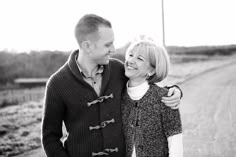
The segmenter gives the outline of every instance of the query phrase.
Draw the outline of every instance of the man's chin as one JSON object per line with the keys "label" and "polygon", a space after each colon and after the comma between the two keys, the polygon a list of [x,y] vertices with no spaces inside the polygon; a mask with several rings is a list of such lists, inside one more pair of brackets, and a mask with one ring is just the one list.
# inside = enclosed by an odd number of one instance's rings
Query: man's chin
{"label": "man's chin", "polygon": [[105,65],[109,64],[109,60],[108,60],[101,62],[100,65]]}

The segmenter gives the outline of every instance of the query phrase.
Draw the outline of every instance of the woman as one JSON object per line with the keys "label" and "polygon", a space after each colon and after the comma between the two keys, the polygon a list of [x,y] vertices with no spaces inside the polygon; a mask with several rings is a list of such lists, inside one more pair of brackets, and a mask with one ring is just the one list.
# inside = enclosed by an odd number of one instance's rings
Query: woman
{"label": "woman", "polygon": [[126,53],[125,70],[125,75],[130,79],[127,83],[127,89],[122,100],[122,115],[123,125],[126,141],[126,145],[127,157],[131,157],[135,152],[137,157],[174,157],[172,156],[178,157],[183,156],[182,145],[182,128],[180,114],[179,110],[174,110],[168,107],[161,102],[161,97],[167,95],[167,90],[158,86],[153,83],[162,81],[168,75],[169,61],[169,57],[166,51],[163,47],[158,46],[152,41],[148,39],[142,39],[131,44]]}

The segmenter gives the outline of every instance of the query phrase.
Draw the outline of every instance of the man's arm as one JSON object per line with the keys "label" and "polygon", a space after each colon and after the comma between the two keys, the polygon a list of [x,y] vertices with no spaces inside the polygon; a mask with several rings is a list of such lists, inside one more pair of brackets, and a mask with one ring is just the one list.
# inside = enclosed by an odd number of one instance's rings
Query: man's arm
{"label": "man's arm", "polygon": [[61,141],[60,140],[62,136],[62,126],[64,111],[64,107],[61,100],[60,101],[60,96],[57,95],[56,91],[47,86],[45,100],[43,117],[42,122],[42,141],[43,147],[47,156],[48,157],[68,157],[67,153],[64,148]]}
{"label": "man's arm", "polygon": [[166,104],[164,105],[171,107],[173,109],[178,109],[180,105],[180,101],[183,96],[183,93],[179,86],[175,85],[171,86],[169,86],[165,87],[169,90],[167,96],[168,97],[162,97],[162,102]]}

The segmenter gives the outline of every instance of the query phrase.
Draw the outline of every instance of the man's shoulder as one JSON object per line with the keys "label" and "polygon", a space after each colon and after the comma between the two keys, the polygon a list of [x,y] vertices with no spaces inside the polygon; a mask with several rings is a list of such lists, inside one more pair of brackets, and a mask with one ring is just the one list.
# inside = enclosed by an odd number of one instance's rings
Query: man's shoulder
{"label": "man's shoulder", "polygon": [[124,71],[124,63],[121,61],[117,59],[113,58],[111,58],[109,62],[109,64],[113,71],[114,70],[117,69],[115,70],[120,70]]}
{"label": "man's shoulder", "polygon": [[67,69],[66,71],[67,67],[68,68],[67,62],[62,66],[55,72],[49,77],[47,84],[54,84],[58,82],[59,84],[61,81],[61,79],[65,78],[66,74]]}
{"label": "man's shoulder", "polygon": [[126,83],[127,79],[125,75],[125,71],[123,62],[117,59],[111,58],[109,64],[109,69],[111,70],[109,70],[113,77],[118,78],[122,78],[122,81],[123,79]]}
{"label": "man's shoulder", "polygon": [[114,58],[110,58],[110,63],[113,64],[117,64],[119,66],[124,66],[124,64],[121,60]]}

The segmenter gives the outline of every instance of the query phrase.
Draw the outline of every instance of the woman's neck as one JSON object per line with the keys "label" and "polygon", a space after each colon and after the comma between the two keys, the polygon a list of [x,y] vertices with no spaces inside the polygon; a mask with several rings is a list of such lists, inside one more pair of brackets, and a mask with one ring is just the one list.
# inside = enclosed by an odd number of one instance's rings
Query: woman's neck
{"label": "woman's neck", "polygon": [[148,82],[147,81],[146,79],[138,80],[130,79],[128,82],[128,87],[135,87],[140,85],[144,83],[144,82]]}
{"label": "woman's neck", "polygon": [[142,98],[145,94],[149,88],[149,85],[147,81],[146,81],[141,84],[133,87],[129,87],[127,82],[127,90],[128,94],[132,100],[138,100]]}

